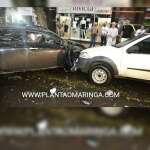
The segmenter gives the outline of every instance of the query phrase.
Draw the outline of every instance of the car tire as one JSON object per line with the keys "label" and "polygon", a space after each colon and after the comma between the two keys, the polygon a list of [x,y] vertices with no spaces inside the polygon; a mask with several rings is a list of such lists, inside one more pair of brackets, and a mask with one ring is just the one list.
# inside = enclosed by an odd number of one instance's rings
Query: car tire
{"label": "car tire", "polygon": [[109,84],[112,78],[112,72],[109,70],[111,70],[110,68],[105,66],[106,65],[98,65],[91,67],[91,69],[89,71],[89,77],[90,81],[94,83],[94,84],[101,85],[105,85]]}

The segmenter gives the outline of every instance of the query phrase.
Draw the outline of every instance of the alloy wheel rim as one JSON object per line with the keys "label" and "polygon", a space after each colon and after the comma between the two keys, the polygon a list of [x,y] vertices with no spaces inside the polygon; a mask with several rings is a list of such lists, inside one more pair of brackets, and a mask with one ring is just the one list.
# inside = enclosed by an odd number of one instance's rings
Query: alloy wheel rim
{"label": "alloy wheel rim", "polygon": [[107,74],[106,71],[100,68],[95,69],[92,73],[92,78],[95,83],[102,84],[106,82],[108,77],[107,78]]}

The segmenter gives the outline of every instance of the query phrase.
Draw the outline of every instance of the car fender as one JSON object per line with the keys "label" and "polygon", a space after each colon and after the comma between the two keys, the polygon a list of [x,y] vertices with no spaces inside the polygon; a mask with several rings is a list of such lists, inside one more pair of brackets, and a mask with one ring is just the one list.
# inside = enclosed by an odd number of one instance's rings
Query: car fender
{"label": "car fender", "polygon": [[112,72],[113,70],[113,75],[116,76],[118,75],[118,70],[117,66],[114,62],[114,61],[107,57],[103,56],[95,56],[97,57],[93,57],[93,58],[89,60],[89,62],[87,66],[88,68],[87,67],[88,70],[94,66],[99,64],[103,64],[109,67],[112,67],[110,68]]}

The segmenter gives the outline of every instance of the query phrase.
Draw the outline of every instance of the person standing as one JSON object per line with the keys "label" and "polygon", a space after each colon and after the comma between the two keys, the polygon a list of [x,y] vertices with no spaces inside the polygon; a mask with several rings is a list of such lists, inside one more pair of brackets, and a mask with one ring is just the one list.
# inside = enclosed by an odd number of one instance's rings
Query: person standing
{"label": "person standing", "polygon": [[68,31],[69,27],[67,23],[67,21],[66,19],[64,26],[64,37],[67,38],[68,38]]}
{"label": "person standing", "polygon": [[86,23],[84,16],[80,22],[80,37],[84,39],[85,39],[85,35],[86,25]]}
{"label": "person standing", "polygon": [[64,25],[62,24],[60,24],[59,33],[60,37],[64,37]]}
{"label": "person standing", "polygon": [[103,24],[102,28],[101,29],[101,46],[105,46],[107,41],[108,27],[107,28],[106,24]]}
{"label": "person standing", "polygon": [[91,39],[90,46],[88,47],[93,47],[91,46],[95,47],[97,34],[98,34],[98,30],[97,23],[94,23],[94,24],[91,29]]}
{"label": "person standing", "polygon": [[59,20],[57,20],[56,25],[56,33],[60,36],[61,36],[60,32],[61,28],[61,25]]}
{"label": "person standing", "polygon": [[118,34],[116,43],[119,44],[117,43],[121,43],[123,34],[123,30],[124,26],[123,21],[120,21],[118,25]]}
{"label": "person standing", "polygon": [[115,45],[116,43],[116,39],[118,35],[118,29],[116,27],[116,22],[112,22],[112,26],[109,28],[107,36],[107,46]]}
{"label": "person standing", "polygon": [[141,28],[136,31],[135,36],[143,35],[146,31],[144,26],[142,24]]}

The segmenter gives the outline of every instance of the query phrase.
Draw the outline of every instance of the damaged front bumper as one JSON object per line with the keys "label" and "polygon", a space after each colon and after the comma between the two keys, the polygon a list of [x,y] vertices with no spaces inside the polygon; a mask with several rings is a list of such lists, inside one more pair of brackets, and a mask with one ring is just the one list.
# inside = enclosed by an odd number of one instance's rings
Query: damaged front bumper
{"label": "damaged front bumper", "polygon": [[72,68],[71,69],[72,72],[76,72],[78,70],[82,71],[80,72],[88,73],[88,67],[89,69],[88,65],[89,67],[88,63],[89,65],[89,59],[87,59],[79,57],[79,58],[75,60]]}
{"label": "damaged front bumper", "polygon": [[71,69],[70,68],[71,72],[77,72],[75,71],[79,70],[79,68],[78,63],[79,59],[76,59],[73,64],[72,68]]}

